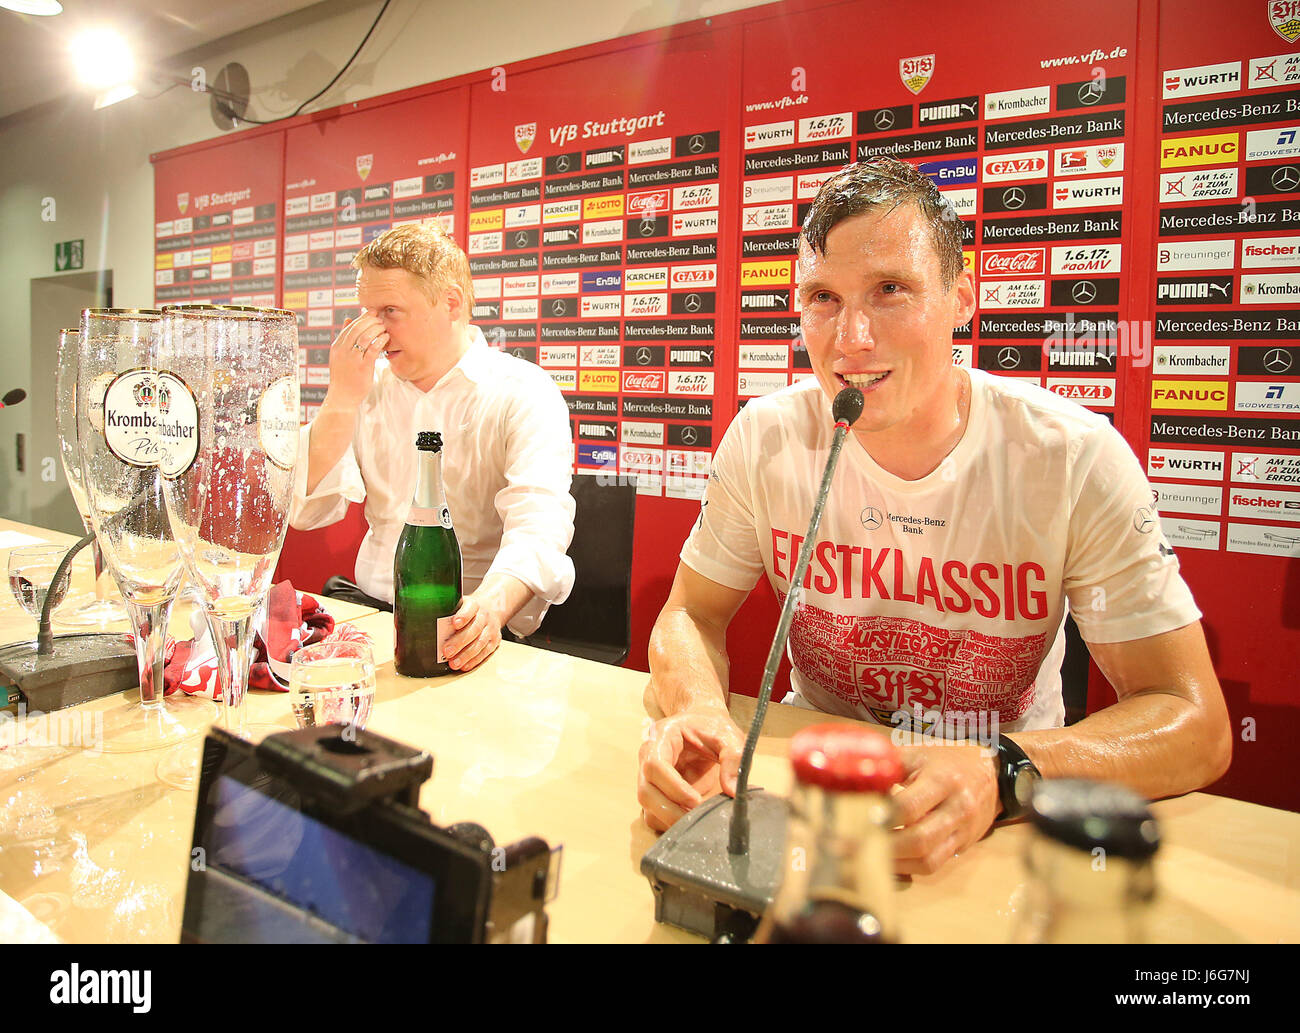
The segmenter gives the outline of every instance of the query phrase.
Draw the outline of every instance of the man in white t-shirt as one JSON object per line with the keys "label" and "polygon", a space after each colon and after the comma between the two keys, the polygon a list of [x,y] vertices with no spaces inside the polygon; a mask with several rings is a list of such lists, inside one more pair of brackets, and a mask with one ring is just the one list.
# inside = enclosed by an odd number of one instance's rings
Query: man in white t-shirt
{"label": "man in white t-shirt", "polygon": [[443,441],[443,479],[448,505],[462,552],[464,601],[453,620],[457,630],[443,647],[453,669],[472,670],[499,647],[503,626],[522,637],[536,630],[549,605],[564,602],[574,583],[574,566],[566,553],[573,534],[572,453],[568,408],[552,379],[537,366],[488,347],[478,329],[468,324],[474,296],[467,258],[454,241],[430,224],[408,224],[388,230],[363,248],[354,259],[362,314],[347,325],[331,346],[329,390],[315,419],[304,428],[290,523],[303,531],[341,520],[349,503],[363,500],[369,529],[356,558],[356,582],[364,594],[392,602],[394,554],[417,482],[416,432],[440,431]]}
{"label": "man in white t-shirt", "polygon": [[[686,543],[671,593],[651,636],[652,687],[664,715],[642,745],[638,797],[648,824],[662,830],[718,788],[732,794],[744,737],[727,712],[726,627],[763,572],[782,601],[788,591],[832,440],[831,398],[850,384],[863,390],[864,409],[845,442],[789,639],[793,703],[909,730],[903,748],[907,779],[897,799],[896,865],[900,872],[932,872],[984,834],[994,821],[1024,813],[1024,789],[1038,777],[1080,777],[1123,782],[1152,798],[1190,791],[1221,777],[1232,755],[1227,714],[1193,601],[1160,530],[1149,486],[1134,455],[1107,420],[1039,388],[952,366],[952,330],[969,322],[976,308],[973,277],[963,270],[959,223],[929,180],[904,163],[886,157],[854,165],[826,181],[803,226],[798,266],[802,332],[815,377],[747,404],[719,447],[699,519]],[[1062,623],[1067,601],[1093,657],[1116,690],[1119,702],[1066,729],[1061,695]],[[977,732],[997,732],[995,751],[952,738],[994,740]]]}

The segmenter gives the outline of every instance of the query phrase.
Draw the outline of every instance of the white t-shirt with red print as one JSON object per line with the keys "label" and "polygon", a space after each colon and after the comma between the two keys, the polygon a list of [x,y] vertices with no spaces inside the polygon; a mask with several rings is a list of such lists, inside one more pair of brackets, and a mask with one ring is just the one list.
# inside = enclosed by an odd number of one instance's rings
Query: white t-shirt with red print
{"label": "white t-shirt with red print", "polygon": [[[1183,627],[1201,617],[1163,535],[1148,482],[1133,452],[1105,418],[1033,385],[967,369],[972,386],[968,425],[960,442],[938,468],[921,480],[905,481],[879,467],[851,433],[845,441],[787,647],[793,667],[791,702],[806,702],[825,712],[891,724],[900,712],[942,713],[950,729],[974,711],[993,715],[1001,731],[1061,726],[1064,718],[1060,676],[1067,602],[1085,641],[1103,643],[1140,639]],[[834,434],[830,403],[813,377],[748,404],[732,424],[717,452],[700,516],[680,555],[683,562],[708,579],[747,592],[764,571],[779,599],[785,599]]]}

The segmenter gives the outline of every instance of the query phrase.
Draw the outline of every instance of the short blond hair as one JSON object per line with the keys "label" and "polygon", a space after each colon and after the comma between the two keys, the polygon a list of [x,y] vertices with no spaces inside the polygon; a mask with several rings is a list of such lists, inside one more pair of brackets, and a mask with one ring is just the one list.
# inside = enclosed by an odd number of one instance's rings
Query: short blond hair
{"label": "short blond hair", "polygon": [[474,302],[474,291],[467,257],[454,240],[433,223],[410,223],[390,228],[361,249],[352,260],[352,266],[360,271],[363,266],[378,269],[404,269],[416,277],[432,303],[437,303],[451,284],[459,287],[465,297],[467,321]]}

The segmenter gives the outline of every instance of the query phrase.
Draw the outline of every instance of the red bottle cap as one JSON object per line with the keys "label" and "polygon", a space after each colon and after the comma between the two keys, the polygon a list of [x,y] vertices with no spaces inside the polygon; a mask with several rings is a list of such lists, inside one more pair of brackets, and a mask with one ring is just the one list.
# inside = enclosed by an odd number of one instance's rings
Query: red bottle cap
{"label": "red bottle cap", "polygon": [[903,768],[899,752],[885,735],[865,727],[842,724],[824,724],[806,728],[796,733],[791,740],[791,760],[795,775],[800,782],[832,791],[886,793],[903,778]]}

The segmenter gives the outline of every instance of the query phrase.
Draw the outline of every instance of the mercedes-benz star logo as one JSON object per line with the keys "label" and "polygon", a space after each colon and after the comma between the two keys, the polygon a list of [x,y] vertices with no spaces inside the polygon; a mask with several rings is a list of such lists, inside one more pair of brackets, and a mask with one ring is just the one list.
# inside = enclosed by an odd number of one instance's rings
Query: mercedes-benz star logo
{"label": "mercedes-benz star logo", "polygon": [[1102,98],[1104,94],[1104,88],[1100,83],[1095,80],[1091,80],[1080,86],[1077,95],[1080,103],[1089,106],[1097,104]]}
{"label": "mercedes-benz star logo", "polygon": [[688,144],[688,147],[691,153],[699,153],[705,149],[705,141],[703,136],[696,134],[691,137]]}
{"label": "mercedes-benz star logo", "polygon": [[516,234],[515,242],[517,247],[526,247],[529,242],[529,236],[527,231],[521,231]]}
{"label": "mercedes-benz star logo", "polygon": [[1268,351],[1263,358],[1263,366],[1271,373],[1284,373],[1292,367],[1292,357],[1288,350],[1275,348]]}
{"label": "mercedes-benz star logo", "polygon": [[1026,195],[1022,188],[1018,187],[1012,187],[1005,190],[1003,194],[1003,204],[1006,209],[1013,210],[1021,208],[1026,202]]}
{"label": "mercedes-benz star logo", "polygon": [[691,445],[696,443],[698,439],[698,433],[694,427],[687,426],[682,430],[681,439],[683,444]]}
{"label": "mercedes-benz star logo", "polygon": [[1134,512],[1133,526],[1136,531],[1141,534],[1146,534],[1151,532],[1155,526],[1155,515],[1154,510],[1150,507],[1140,507]]}
{"label": "mercedes-benz star logo", "polygon": [[566,302],[562,299],[557,299],[552,302],[551,311],[553,316],[563,316],[566,314],[567,310]]}
{"label": "mercedes-benz star logo", "polygon": [[568,170],[570,166],[570,160],[568,155],[561,155],[557,157],[555,165],[557,171],[563,172]]}
{"label": "mercedes-benz star logo", "polygon": [[886,130],[892,128],[895,124],[895,117],[892,111],[885,109],[877,112],[873,118],[874,125],[877,130]]}
{"label": "mercedes-benz star logo", "polygon": [[1091,281],[1084,280],[1076,283],[1072,290],[1072,298],[1076,303],[1085,305],[1090,304],[1096,299],[1097,293],[1096,289]]}
{"label": "mercedes-benz star logo", "polygon": [[1300,184],[1300,172],[1293,166],[1283,166],[1276,169],[1271,176],[1271,185],[1280,192],[1294,192]]}
{"label": "mercedes-benz star logo", "polygon": [[656,227],[656,222],[653,216],[648,218],[643,218],[640,224],[639,232],[643,236],[650,236],[654,235]]}
{"label": "mercedes-benz star logo", "polygon": [[884,519],[883,513],[878,509],[874,507],[867,507],[861,512],[860,519],[863,526],[868,530],[874,530],[878,529],[882,526]]}
{"label": "mercedes-benz star logo", "polygon": [[998,351],[997,356],[997,362],[1003,368],[1015,368],[1019,366],[1021,359],[1020,353],[1016,348],[1009,346],[1005,346]]}
{"label": "mercedes-benz star logo", "polygon": [[635,353],[635,359],[638,364],[643,365],[650,365],[652,358],[652,354],[649,348],[644,346],[637,349]]}
{"label": "mercedes-benz star logo", "polygon": [[683,305],[686,311],[692,313],[699,312],[702,306],[702,302],[698,294],[693,293],[686,296],[684,300]]}
{"label": "mercedes-benz star logo", "polygon": [[435,191],[440,190],[444,188],[444,177],[441,175],[436,175],[433,180],[433,187]]}

